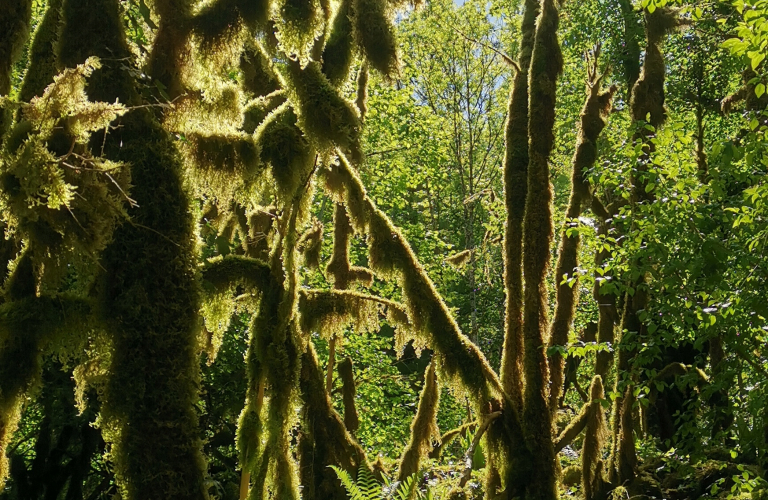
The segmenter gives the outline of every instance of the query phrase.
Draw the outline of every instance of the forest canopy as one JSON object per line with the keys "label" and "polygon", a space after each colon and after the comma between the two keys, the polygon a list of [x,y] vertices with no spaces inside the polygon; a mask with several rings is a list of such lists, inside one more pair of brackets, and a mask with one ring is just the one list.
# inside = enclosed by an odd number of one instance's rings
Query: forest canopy
{"label": "forest canopy", "polygon": [[0,15],[0,500],[199,500],[488,499],[486,500],[768,498],[768,301],[768,182],[768,0],[490,0],[5,0]]}

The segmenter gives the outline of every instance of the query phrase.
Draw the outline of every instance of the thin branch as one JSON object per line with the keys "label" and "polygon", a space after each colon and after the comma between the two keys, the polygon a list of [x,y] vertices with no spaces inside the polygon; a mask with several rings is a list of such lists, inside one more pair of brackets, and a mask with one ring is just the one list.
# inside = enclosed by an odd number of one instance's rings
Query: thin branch
{"label": "thin branch", "polygon": [[473,439],[471,444],[465,455],[465,467],[459,485],[462,489],[466,484],[471,476],[472,466],[472,457],[483,435],[491,423],[496,419],[501,416],[502,412],[500,411],[496,411],[485,416]]}

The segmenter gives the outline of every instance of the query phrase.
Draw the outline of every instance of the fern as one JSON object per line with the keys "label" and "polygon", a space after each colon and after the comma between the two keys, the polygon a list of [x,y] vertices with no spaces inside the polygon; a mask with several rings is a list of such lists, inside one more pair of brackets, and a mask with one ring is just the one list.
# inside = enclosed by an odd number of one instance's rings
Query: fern
{"label": "fern", "polygon": [[384,485],[380,484],[366,468],[360,466],[356,482],[348,472],[336,466],[329,466],[335,471],[340,481],[346,490],[350,500],[431,500],[435,498],[429,489],[423,493],[417,489],[416,474],[411,475],[404,481],[390,483],[389,478],[385,477]]}

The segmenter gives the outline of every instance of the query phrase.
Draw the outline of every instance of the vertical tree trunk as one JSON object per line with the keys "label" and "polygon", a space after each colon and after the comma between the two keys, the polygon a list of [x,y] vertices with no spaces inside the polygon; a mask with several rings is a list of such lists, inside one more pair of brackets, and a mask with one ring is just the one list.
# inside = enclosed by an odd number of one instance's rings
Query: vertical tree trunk
{"label": "vertical tree trunk", "polygon": [[554,145],[554,128],[557,79],[562,71],[562,57],[557,36],[559,21],[558,8],[554,0],[542,0],[540,15],[537,22],[529,78],[529,148],[528,179],[523,235],[523,267],[525,276],[523,326],[525,388],[523,395],[523,419],[526,443],[533,459],[531,479],[526,488],[526,498],[544,500],[557,498],[557,476],[552,431],[552,421],[547,402],[549,373],[544,339],[548,329],[548,293],[546,280],[549,269],[553,228],[551,207],[552,191],[549,179],[549,158]]}
{"label": "vertical tree trunk", "polygon": [[[112,242],[104,252],[102,262],[105,270],[101,286],[101,314],[112,336],[113,352],[102,410],[104,436],[111,444],[116,476],[125,500],[145,500],[174,498],[201,499],[208,498],[204,485],[205,467],[194,406],[198,396],[199,368],[196,333],[199,304],[198,286],[195,280],[195,238],[187,195],[182,186],[180,157],[170,137],[146,108],[128,113],[121,121],[119,129],[108,133],[104,151],[111,160],[127,162],[131,167],[132,195],[138,206],[128,211],[132,221],[117,228]],[[63,7],[63,23],[58,52],[61,65],[71,67],[94,55],[102,57],[103,67],[90,78],[87,91],[91,99],[111,102],[138,103],[131,74],[123,69],[124,61],[131,58],[122,27],[122,15],[117,0],[66,0]]]}

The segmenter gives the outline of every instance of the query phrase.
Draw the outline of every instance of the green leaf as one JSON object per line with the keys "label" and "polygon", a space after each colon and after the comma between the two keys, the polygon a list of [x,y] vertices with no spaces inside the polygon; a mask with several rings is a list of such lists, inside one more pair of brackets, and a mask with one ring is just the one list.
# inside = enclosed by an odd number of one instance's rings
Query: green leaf
{"label": "green leaf", "polygon": [[765,92],[766,88],[764,83],[760,83],[756,85],[755,89],[755,93],[758,98],[762,96]]}

